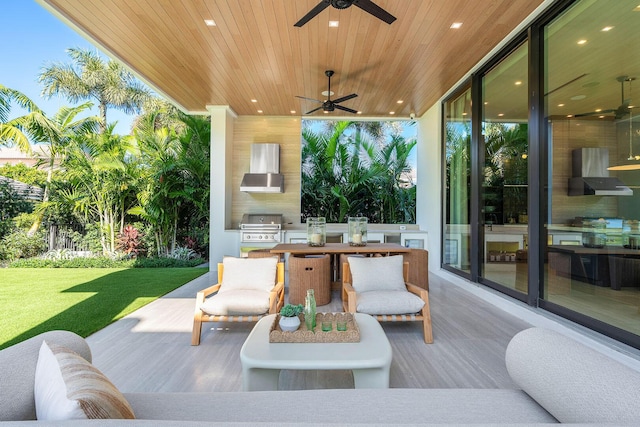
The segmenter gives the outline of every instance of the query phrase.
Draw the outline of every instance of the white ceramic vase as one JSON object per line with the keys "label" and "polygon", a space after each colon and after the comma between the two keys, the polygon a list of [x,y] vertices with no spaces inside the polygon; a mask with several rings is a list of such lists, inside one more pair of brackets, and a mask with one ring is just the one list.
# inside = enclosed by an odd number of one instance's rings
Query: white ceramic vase
{"label": "white ceramic vase", "polygon": [[298,316],[290,317],[281,316],[279,321],[279,325],[282,331],[287,331],[291,332],[296,331],[299,327],[301,322]]}

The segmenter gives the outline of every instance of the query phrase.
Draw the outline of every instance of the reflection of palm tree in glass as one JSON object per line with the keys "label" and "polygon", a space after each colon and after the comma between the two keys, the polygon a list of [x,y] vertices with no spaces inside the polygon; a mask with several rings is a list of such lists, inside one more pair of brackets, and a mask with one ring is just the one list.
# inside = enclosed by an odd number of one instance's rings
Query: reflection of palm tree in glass
{"label": "reflection of palm tree in glass", "polygon": [[471,141],[470,122],[464,122],[460,123],[454,122],[447,122],[446,127],[446,180],[447,198],[449,205],[446,210],[447,216],[446,220],[448,224],[469,224],[469,213],[470,207],[469,203],[470,185],[470,158],[469,154]]}
{"label": "reflection of palm tree in glass", "polygon": [[[485,123],[484,127],[485,145],[484,189],[483,196],[486,213],[490,207],[501,213],[498,223],[508,222],[510,218],[514,219],[518,213],[526,210],[528,174],[528,126],[523,124]],[[486,217],[488,221],[493,219]]]}

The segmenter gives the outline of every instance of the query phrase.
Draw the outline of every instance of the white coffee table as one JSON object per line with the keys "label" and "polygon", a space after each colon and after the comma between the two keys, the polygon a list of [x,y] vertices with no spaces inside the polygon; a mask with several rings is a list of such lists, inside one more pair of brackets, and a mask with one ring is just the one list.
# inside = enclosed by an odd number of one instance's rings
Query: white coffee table
{"label": "white coffee table", "polygon": [[367,314],[355,313],[355,319],[360,331],[360,342],[354,343],[269,343],[269,333],[276,315],[270,315],[260,319],[245,341],[240,352],[243,374],[243,391],[277,390],[280,370],[284,369],[295,370],[353,370],[355,388],[389,388],[389,373],[392,356],[391,346],[382,328],[376,319]]}

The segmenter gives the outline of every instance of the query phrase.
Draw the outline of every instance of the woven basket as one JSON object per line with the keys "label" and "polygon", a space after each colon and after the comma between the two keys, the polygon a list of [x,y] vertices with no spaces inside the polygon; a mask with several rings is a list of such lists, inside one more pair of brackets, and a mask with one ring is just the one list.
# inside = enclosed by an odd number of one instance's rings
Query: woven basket
{"label": "woven basket", "polygon": [[304,257],[291,255],[288,260],[289,266],[289,303],[294,304],[304,304],[307,290],[313,288],[317,306],[328,304],[331,300],[331,274],[330,255],[326,254],[320,257]]}

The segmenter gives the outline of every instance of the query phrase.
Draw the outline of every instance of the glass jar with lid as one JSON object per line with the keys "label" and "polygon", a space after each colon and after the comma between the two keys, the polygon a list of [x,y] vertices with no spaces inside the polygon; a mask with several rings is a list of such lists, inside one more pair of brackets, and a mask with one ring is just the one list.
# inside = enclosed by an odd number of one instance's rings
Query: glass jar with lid
{"label": "glass jar with lid", "polygon": [[602,248],[606,245],[607,237],[606,231],[607,221],[602,218],[595,220],[587,220],[583,221],[582,243],[584,247],[595,248]]}
{"label": "glass jar with lid", "polygon": [[368,217],[348,217],[348,242],[350,246],[366,246],[367,242],[367,231]]}
{"label": "glass jar with lid", "polygon": [[309,246],[321,247],[325,245],[326,241],[326,217],[308,217],[307,220],[307,241]]}
{"label": "glass jar with lid", "polygon": [[625,248],[634,249],[640,249],[640,221],[636,220],[623,220],[622,239],[622,243]]}

